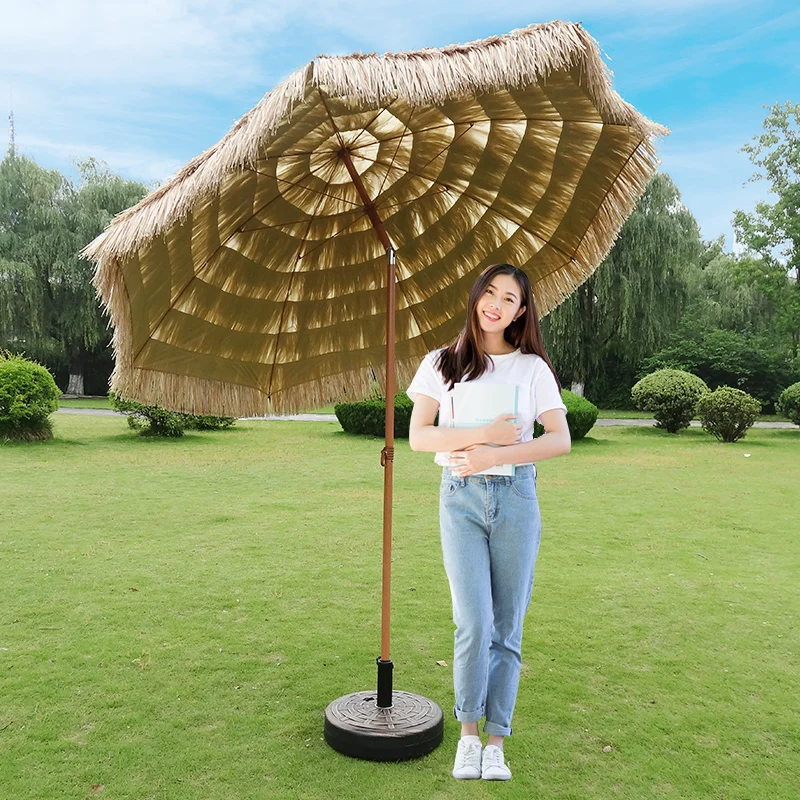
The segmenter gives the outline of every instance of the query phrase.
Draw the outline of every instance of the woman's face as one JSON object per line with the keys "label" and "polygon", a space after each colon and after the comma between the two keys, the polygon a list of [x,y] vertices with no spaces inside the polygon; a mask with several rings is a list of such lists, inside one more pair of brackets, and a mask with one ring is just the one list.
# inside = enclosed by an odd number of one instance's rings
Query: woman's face
{"label": "woman's face", "polygon": [[476,306],[479,325],[484,332],[494,333],[503,331],[524,312],[525,308],[522,304],[522,292],[517,282],[511,275],[503,274],[496,274],[490,281],[482,297],[478,299]]}

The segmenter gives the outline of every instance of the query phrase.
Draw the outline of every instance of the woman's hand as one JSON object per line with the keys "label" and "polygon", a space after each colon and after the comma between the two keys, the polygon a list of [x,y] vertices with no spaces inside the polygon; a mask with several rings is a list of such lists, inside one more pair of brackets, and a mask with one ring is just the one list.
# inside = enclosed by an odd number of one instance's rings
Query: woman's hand
{"label": "woman's hand", "polygon": [[498,449],[487,445],[478,444],[468,446],[462,450],[449,452],[450,463],[449,468],[453,474],[459,477],[466,477],[480,472],[499,463],[498,458]]}
{"label": "woman's hand", "polygon": [[504,446],[513,445],[520,442],[522,433],[522,424],[518,423],[511,423],[510,420],[515,419],[517,415],[511,414],[501,414],[495,418],[492,422],[484,428],[487,443]]}

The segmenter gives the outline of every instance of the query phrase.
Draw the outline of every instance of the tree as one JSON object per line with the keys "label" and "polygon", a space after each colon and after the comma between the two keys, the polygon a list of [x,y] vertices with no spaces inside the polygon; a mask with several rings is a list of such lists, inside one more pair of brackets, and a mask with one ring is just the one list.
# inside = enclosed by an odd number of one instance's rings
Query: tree
{"label": "tree", "polygon": [[77,164],[79,179],[75,183],[54,170],[44,170],[33,161],[10,150],[0,165],[0,346],[26,353],[36,359],[52,365],[65,364],[69,370],[67,393],[82,394],[84,369],[89,358],[103,352],[110,342],[107,322],[91,283],[93,266],[78,255],[81,248],[103,231],[115,214],[139,201],[147,190],[143,184],[121,178],[93,159]]}
{"label": "tree", "polygon": [[794,358],[800,350],[800,104],[788,103],[772,105],[764,122],[764,132],[742,148],[760,171],[751,176],[750,181],[766,180],[777,199],[776,203],[759,202],[752,214],[737,209],[734,216],[734,227],[738,239],[751,251],[760,255],[763,263],[756,269],[744,269],[741,273],[742,280],[759,289],[776,306],[776,328],[787,337]]}
{"label": "tree", "polygon": [[706,255],[700,259],[700,266],[688,273],[688,293],[686,306],[676,334],[678,339],[696,339],[712,330],[734,331],[741,334],[775,339],[774,315],[775,305],[750,281],[743,278],[745,274],[762,272],[767,268],[762,259],[746,255],[735,255],[722,252],[720,241],[707,245]]}
{"label": "tree", "polygon": [[703,252],[697,222],[681,202],[678,190],[667,173],[658,173],[650,182],[634,211],[624,225],[612,250],[592,277],[541,323],[549,353],[562,377],[579,386],[586,385],[595,401],[605,396],[617,384],[623,383],[626,399],[639,361],[659,348],[680,318],[687,295],[687,271]]}

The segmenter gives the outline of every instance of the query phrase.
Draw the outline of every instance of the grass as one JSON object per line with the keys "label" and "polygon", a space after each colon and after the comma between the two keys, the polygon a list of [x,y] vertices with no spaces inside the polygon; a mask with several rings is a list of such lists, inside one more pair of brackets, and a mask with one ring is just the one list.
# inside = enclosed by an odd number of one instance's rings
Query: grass
{"label": "grass", "polygon": [[[634,410],[599,409],[598,419],[654,419],[652,413]],[[761,414],[757,417],[758,421],[773,422],[785,422],[789,419],[779,414]]]}
{"label": "grass", "polygon": [[527,618],[514,736],[506,748],[515,777],[507,786],[456,783],[448,774],[458,731],[451,715],[451,679],[452,641],[449,596],[438,547],[437,492],[439,470],[430,456],[396,443],[394,498],[393,647],[396,687],[432,697],[445,709],[446,743],[426,758],[402,764],[369,764],[337,755],[322,740],[322,711],[338,695],[373,687],[379,632],[381,497],[380,440],[346,437],[335,423],[239,423],[229,431],[190,434],[176,441],[140,440],[116,417],[57,416],[51,443],[0,446],[0,555],[4,575],[0,596],[0,780],[4,797],[34,798],[361,798],[540,797],[589,800],[657,798],[796,799],[795,775],[800,774],[800,719],[796,703],[800,551],[797,533],[800,430],[754,430],[740,443],[723,446],[696,428],[672,436],[650,428],[597,428],[565,458],[540,464],[539,493],[545,525],[532,605]]}
{"label": "grass", "polygon": [[84,397],[80,398],[60,398],[58,402],[60,408],[85,408],[112,409],[111,400],[106,397]]}

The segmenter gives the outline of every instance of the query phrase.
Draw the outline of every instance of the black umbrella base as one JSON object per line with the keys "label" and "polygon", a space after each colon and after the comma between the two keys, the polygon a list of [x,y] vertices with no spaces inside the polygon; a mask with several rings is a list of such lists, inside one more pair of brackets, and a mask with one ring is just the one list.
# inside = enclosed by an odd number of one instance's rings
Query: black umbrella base
{"label": "black umbrella base", "polygon": [[343,696],[330,703],[325,712],[324,735],[327,742],[332,748],[348,756],[372,761],[396,761],[418,757],[433,751],[443,740],[443,714],[441,708],[434,702],[422,696],[402,691],[392,691],[392,705],[384,708],[377,706],[377,692],[364,691]]}

